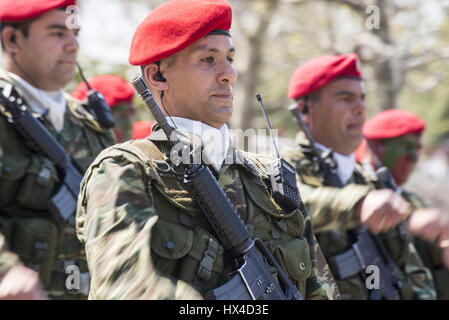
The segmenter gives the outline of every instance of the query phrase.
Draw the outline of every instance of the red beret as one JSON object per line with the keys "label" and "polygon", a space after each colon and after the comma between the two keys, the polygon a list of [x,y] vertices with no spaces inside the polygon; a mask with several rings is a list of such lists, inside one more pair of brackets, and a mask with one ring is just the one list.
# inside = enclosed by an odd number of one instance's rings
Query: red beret
{"label": "red beret", "polygon": [[421,134],[426,125],[424,121],[412,113],[404,110],[394,109],[391,109],[380,112],[364,123],[363,134],[366,138],[373,139],[381,139],[394,138],[403,135],[413,133]]}
{"label": "red beret", "polygon": [[129,63],[133,65],[140,66],[155,62],[172,55],[182,50],[214,30],[224,30],[229,31],[231,26],[232,14],[231,8],[227,2],[223,0],[171,0],[155,9],[141,22],[134,34],[131,45],[129,57]]}
{"label": "red beret", "polygon": [[26,20],[34,18],[46,12],[56,8],[62,7],[66,7],[71,5],[75,5],[76,0],[44,0],[46,1],[38,0],[0,0],[0,21],[5,22],[17,22]]}
{"label": "red beret", "polygon": [[134,140],[142,138],[145,138],[151,134],[151,130],[153,123],[150,121],[138,121],[133,124],[132,131],[132,139]]}
{"label": "red beret", "polygon": [[359,64],[357,55],[352,53],[353,54],[347,54],[335,56],[324,56],[315,58],[308,61],[297,68],[294,72],[290,80],[288,90],[288,97],[292,99],[296,99],[309,94],[319,89],[328,83],[342,76],[352,76],[361,78],[361,74],[359,68]]}
{"label": "red beret", "polygon": [[[101,75],[90,79],[88,82],[92,89],[97,91],[104,95],[106,101],[109,106],[112,107],[117,104],[123,102],[132,101],[134,96],[134,88],[130,84],[120,77],[115,75]],[[83,100],[87,98],[88,89],[85,83],[81,82],[75,90],[71,94],[75,99]]]}

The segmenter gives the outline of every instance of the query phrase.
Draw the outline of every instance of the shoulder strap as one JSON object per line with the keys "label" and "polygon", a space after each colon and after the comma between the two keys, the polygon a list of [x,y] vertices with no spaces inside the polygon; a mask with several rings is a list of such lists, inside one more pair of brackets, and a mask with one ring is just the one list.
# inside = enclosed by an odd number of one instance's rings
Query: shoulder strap
{"label": "shoulder strap", "polygon": [[126,147],[125,151],[132,153],[135,156],[140,159],[141,162],[145,164],[146,171],[147,173],[155,183],[156,187],[165,198],[174,205],[188,212],[196,214],[200,212],[198,207],[188,191],[184,188],[171,171],[171,168],[167,160],[167,158],[154,142],[147,138],[148,139],[139,139],[126,143]]}
{"label": "shoulder strap", "polygon": [[145,166],[147,174],[153,179],[157,181],[160,179],[158,174],[156,174],[156,168],[154,168],[153,161],[156,160],[165,160],[165,157],[162,153],[153,142],[147,139],[141,139],[133,141],[129,141],[117,146],[116,149],[129,153],[136,157]]}

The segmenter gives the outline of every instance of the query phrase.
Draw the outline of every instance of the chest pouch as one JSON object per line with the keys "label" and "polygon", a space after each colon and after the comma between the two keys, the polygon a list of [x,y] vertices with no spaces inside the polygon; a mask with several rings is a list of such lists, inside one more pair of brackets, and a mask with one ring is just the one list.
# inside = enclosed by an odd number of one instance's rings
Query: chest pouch
{"label": "chest pouch", "polygon": [[18,193],[26,171],[28,167],[30,162],[29,158],[25,157],[21,154],[15,154],[11,153],[8,157],[4,157],[3,162],[2,171],[0,177],[0,206],[6,206],[14,201],[17,193]]}
{"label": "chest pouch", "polygon": [[38,210],[43,210],[47,209],[49,199],[50,199],[55,189],[55,187],[59,179],[55,167],[51,161],[41,156],[33,156],[25,174],[20,191],[17,196],[17,202],[19,206],[25,209]]}
{"label": "chest pouch", "polygon": [[11,245],[11,250],[18,254],[21,260],[29,267],[35,270],[39,273],[42,284],[46,287],[50,284],[52,271],[56,253],[57,235],[58,231],[56,225],[49,220],[38,218],[14,218],[14,230]]}

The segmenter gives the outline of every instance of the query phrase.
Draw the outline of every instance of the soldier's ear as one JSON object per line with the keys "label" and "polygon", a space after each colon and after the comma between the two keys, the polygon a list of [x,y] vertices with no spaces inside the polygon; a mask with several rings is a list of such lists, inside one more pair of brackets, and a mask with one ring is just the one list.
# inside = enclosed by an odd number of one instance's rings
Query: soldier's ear
{"label": "soldier's ear", "polygon": [[17,42],[16,33],[17,30],[14,27],[10,26],[5,26],[2,31],[1,34],[1,39],[3,46],[5,52],[9,54],[14,55],[20,50],[20,48]]}
{"label": "soldier's ear", "polygon": [[150,86],[159,91],[166,91],[169,87],[169,83],[165,78],[161,80],[161,73],[156,63],[152,63],[147,65],[144,69],[144,73],[145,79]]}
{"label": "soldier's ear", "polygon": [[310,103],[302,99],[298,99],[297,102],[297,107],[299,110],[304,121],[307,125],[309,125],[310,115],[310,109],[308,105]]}
{"label": "soldier's ear", "polygon": [[297,102],[297,107],[301,114],[304,115],[308,114],[309,113],[309,109],[307,103],[304,99],[298,99]]}

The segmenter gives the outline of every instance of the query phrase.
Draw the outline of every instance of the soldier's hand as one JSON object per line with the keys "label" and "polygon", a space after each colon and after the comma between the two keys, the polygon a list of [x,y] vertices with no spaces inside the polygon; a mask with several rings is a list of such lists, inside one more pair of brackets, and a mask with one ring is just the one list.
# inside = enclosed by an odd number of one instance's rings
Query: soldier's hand
{"label": "soldier's hand", "polygon": [[39,276],[35,271],[22,265],[13,266],[6,274],[0,276],[0,299],[9,300],[45,300],[47,297],[40,283]]}
{"label": "soldier's hand", "polygon": [[439,247],[445,247],[449,246],[449,215],[441,210],[434,208],[419,208],[421,209],[416,209],[407,221],[407,227],[411,233],[415,236],[419,237],[426,241],[433,242],[431,241],[437,240]]}
{"label": "soldier's hand", "polygon": [[393,227],[409,214],[411,207],[409,203],[403,198],[389,189],[384,189],[380,190],[372,190],[361,200],[359,202],[354,209],[354,217],[359,219],[361,223],[365,225],[370,231],[376,234],[387,230]]}

